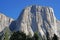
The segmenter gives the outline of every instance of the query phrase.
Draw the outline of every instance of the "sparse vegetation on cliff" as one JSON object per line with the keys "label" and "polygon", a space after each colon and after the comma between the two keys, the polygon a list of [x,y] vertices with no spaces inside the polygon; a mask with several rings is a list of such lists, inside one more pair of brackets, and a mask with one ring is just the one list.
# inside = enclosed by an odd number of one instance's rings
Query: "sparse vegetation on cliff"
{"label": "sparse vegetation on cliff", "polygon": [[10,40],[40,40],[39,35],[36,33],[35,32],[33,37],[26,36],[25,33],[21,32],[17,31],[19,32],[15,32],[11,35]]}

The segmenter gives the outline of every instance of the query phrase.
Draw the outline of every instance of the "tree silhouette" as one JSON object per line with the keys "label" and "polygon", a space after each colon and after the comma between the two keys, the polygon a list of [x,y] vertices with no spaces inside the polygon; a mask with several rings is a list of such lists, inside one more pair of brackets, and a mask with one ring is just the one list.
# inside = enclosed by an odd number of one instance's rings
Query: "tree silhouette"
{"label": "tree silhouette", "polygon": [[28,36],[30,35],[26,36],[26,34],[22,32],[17,31],[19,32],[15,32],[11,35],[10,40],[40,40],[38,33],[34,33],[34,36],[32,37]]}
{"label": "tree silhouette", "polygon": [[56,36],[54,33],[54,38],[53,36],[52,40],[58,40],[57,34]]}
{"label": "tree silhouette", "polygon": [[22,32],[17,31],[19,32],[14,32],[12,36],[11,34],[10,40],[26,40],[26,35]]}

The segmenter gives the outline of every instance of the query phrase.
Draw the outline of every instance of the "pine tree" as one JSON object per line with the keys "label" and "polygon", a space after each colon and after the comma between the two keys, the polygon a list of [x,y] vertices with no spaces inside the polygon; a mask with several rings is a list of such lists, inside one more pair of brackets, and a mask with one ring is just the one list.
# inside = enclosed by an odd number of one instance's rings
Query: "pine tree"
{"label": "pine tree", "polygon": [[8,32],[6,31],[4,35],[4,40],[9,40]]}

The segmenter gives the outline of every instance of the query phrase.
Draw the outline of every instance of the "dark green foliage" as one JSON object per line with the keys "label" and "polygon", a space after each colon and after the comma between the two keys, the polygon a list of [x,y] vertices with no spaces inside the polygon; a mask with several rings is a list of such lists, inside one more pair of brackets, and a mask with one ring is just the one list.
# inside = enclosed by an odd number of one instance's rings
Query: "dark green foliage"
{"label": "dark green foliage", "polygon": [[26,35],[22,32],[17,31],[19,32],[14,32],[12,36],[11,35],[10,40],[26,40]]}
{"label": "dark green foliage", "polygon": [[9,40],[10,31],[8,27],[7,26],[4,30],[4,36],[3,40]]}
{"label": "dark green foliage", "polygon": [[4,40],[9,40],[8,32],[6,31],[4,35]]}
{"label": "dark green foliage", "polygon": [[11,35],[10,40],[39,40],[39,35],[36,33],[35,32],[33,37],[26,36],[25,33],[21,32],[17,31],[19,32],[15,32]]}
{"label": "dark green foliage", "polygon": [[39,36],[37,32],[34,33],[34,38],[35,40],[39,40]]}
{"label": "dark green foliage", "polygon": [[35,40],[31,37],[27,37],[26,40]]}

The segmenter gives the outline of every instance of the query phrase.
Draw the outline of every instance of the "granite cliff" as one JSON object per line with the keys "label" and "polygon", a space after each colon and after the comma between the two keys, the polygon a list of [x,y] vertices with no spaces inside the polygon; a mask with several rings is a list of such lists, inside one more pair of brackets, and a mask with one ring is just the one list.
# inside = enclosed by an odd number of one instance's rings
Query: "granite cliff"
{"label": "granite cliff", "polygon": [[0,32],[4,30],[5,27],[9,27],[9,26],[13,20],[13,19],[8,17],[1,13],[0,14]]}
{"label": "granite cliff", "polygon": [[[58,29],[57,24],[57,22],[55,21],[57,21],[55,16],[54,13],[53,9],[50,7],[45,7],[39,6],[33,5],[35,6],[30,6],[24,9],[19,17],[18,16],[17,22],[17,26],[19,29],[20,30],[24,32],[25,33],[27,34],[25,35],[29,35],[29,34],[33,36],[34,34],[34,32],[38,32],[38,33],[41,37],[45,37],[49,35],[49,36],[51,39],[54,35],[55,34],[58,36],[59,33],[56,31],[58,31],[57,27]],[[59,24],[59,23],[58,22],[58,24]]]}
{"label": "granite cliff", "polygon": [[33,36],[34,34],[34,32],[38,32],[39,35],[43,38],[44,36],[45,40],[48,35],[49,35],[50,40],[54,35],[54,34],[58,36],[60,38],[59,34],[60,36],[60,30],[59,32],[60,28],[59,26],[60,22],[60,21],[55,18],[57,17],[55,17],[53,9],[50,7],[45,7],[36,5],[32,5],[32,6],[27,7],[24,9],[22,11],[18,18],[15,20],[14,20],[11,18],[9,18],[2,14],[0,14],[0,32],[4,30],[3,29],[6,27],[9,27],[11,29],[9,30],[16,31],[21,31],[25,33],[27,34],[25,35],[28,35]]}

